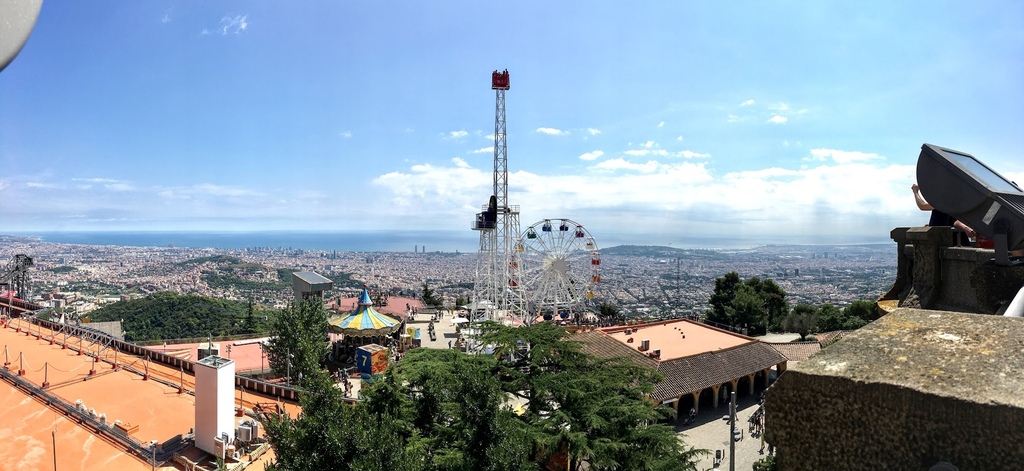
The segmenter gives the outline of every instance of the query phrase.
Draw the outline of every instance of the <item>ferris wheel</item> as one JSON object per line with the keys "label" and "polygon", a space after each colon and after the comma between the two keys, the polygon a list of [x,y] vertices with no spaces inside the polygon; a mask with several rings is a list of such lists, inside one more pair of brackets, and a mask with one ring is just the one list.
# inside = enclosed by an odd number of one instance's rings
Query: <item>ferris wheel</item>
{"label": "ferris wheel", "polygon": [[585,311],[589,300],[594,298],[594,287],[600,280],[600,253],[595,240],[582,225],[568,219],[546,219],[530,226],[521,234],[516,245],[516,251],[521,258],[522,278],[528,311],[548,319],[555,318],[568,319]]}

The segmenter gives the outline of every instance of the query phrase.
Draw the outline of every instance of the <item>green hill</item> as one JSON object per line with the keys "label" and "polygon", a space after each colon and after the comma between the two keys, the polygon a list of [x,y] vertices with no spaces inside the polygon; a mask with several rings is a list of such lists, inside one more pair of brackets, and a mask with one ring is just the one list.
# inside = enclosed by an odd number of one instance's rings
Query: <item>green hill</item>
{"label": "green hill", "polygon": [[141,299],[117,302],[92,312],[89,316],[92,321],[108,321],[121,320],[126,340],[139,341],[171,339],[263,333],[267,331],[267,316],[274,315],[270,312],[257,310],[249,314],[248,304],[196,295],[180,295],[169,292],[158,292]]}

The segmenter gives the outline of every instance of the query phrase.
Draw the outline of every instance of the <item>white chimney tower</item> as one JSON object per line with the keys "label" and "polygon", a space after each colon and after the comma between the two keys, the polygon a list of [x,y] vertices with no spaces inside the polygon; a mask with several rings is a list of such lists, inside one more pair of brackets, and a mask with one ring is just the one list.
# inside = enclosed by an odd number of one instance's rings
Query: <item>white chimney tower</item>
{"label": "white chimney tower", "polygon": [[227,433],[229,440],[222,445],[224,447],[233,442],[235,437],[235,418],[234,395],[235,361],[212,354],[196,362],[195,367],[195,444],[197,448],[215,455],[220,455],[221,450],[216,449],[215,439]]}

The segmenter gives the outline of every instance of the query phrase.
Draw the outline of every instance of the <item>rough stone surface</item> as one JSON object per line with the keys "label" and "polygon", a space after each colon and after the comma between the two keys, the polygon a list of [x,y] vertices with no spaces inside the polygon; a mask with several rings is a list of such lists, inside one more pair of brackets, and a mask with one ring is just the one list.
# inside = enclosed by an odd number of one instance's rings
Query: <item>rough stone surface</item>
{"label": "rough stone surface", "polygon": [[960,469],[1021,469],[1024,455],[1024,319],[902,308],[850,335],[816,355],[790,368],[766,393],[766,438],[778,448],[779,469],[811,470],[830,469],[926,469],[940,461],[950,462]]}
{"label": "rough stone surface", "polygon": [[1011,266],[996,266],[993,260],[994,250],[950,246],[949,227],[918,227],[913,228],[896,228],[890,234],[897,246],[897,273],[893,285],[888,292],[879,297],[879,301],[898,300],[900,307],[930,309],[972,313],[993,314],[1006,306],[1024,283],[1024,263]]}

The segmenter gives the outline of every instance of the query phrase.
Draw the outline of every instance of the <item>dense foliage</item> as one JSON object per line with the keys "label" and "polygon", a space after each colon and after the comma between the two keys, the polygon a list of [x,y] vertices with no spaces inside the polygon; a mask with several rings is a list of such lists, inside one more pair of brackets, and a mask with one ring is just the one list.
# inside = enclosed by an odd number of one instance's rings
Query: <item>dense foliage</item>
{"label": "dense foliage", "polygon": [[52,268],[48,271],[59,274],[68,273],[72,272],[77,271],[77,268],[70,266],[65,266],[67,265],[63,266],[60,266]]}
{"label": "dense foliage", "polygon": [[143,298],[113,303],[90,313],[89,318],[93,321],[108,321],[123,320],[122,326],[127,341],[139,341],[191,338],[212,336],[216,337],[229,335],[266,333],[269,326],[265,319],[271,315],[267,312],[255,311],[245,304],[232,301],[196,295],[181,295],[169,292],[157,292]]}
{"label": "dense foliage", "polygon": [[267,341],[266,350],[268,362],[274,374],[280,377],[290,376],[291,383],[302,384],[301,378],[309,378],[322,369],[321,364],[325,359],[329,350],[327,335],[328,330],[327,315],[323,303],[318,300],[295,301],[286,309],[279,312],[273,320],[270,330],[271,338]]}
{"label": "dense foliage", "polygon": [[773,280],[753,277],[743,282],[735,271],[716,279],[714,292],[708,301],[712,308],[707,311],[707,320],[749,335],[761,335],[769,331],[787,331],[797,333],[803,338],[812,333],[858,329],[878,317],[874,302],[861,300],[854,302],[842,309],[827,303],[820,306],[799,304],[789,309],[785,293]]}
{"label": "dense foliage", "polygon": [[[547,322],[515,329],[487,322],[481,328],[483,341],[494,348],[494,355],[468,355],[454,350],[414,349],[366,389],[364,402],[344,406],[339,393],[321,371],[311,373],[302,400],[303,412],[298,418],[278,417],[267,424],[267,433],[278,459],[274,469],[501,470],[539,470],[554,462],[568,463],[569,470],[693,470],[699,451],[685,446],[672,428],[656,422],[672,412],[645,399],[659,373],[623,360],[598,359],[581,351],[579,344],[566,340],[566,331]],[[520,414],[513,412],[512,403],[525,405]]]}
{"label": "dense foliage", "polygon": [[432,306],[437,307],[442,305],[443,301],[435,295],[434,291],[425,281],[422,286],[422,294],[421,294],[423,303],[427,306]]}
{"label": "dense foliage", "polygon": [[771,330],[779,330],[789,311],[785,292],[772,280],[753,277],[744,282],[736,272],[731,272],[716,280],[714,292],[709,300],[711,308],[707,313],[707,320],[736,329],[749,335],[762,335]]}

